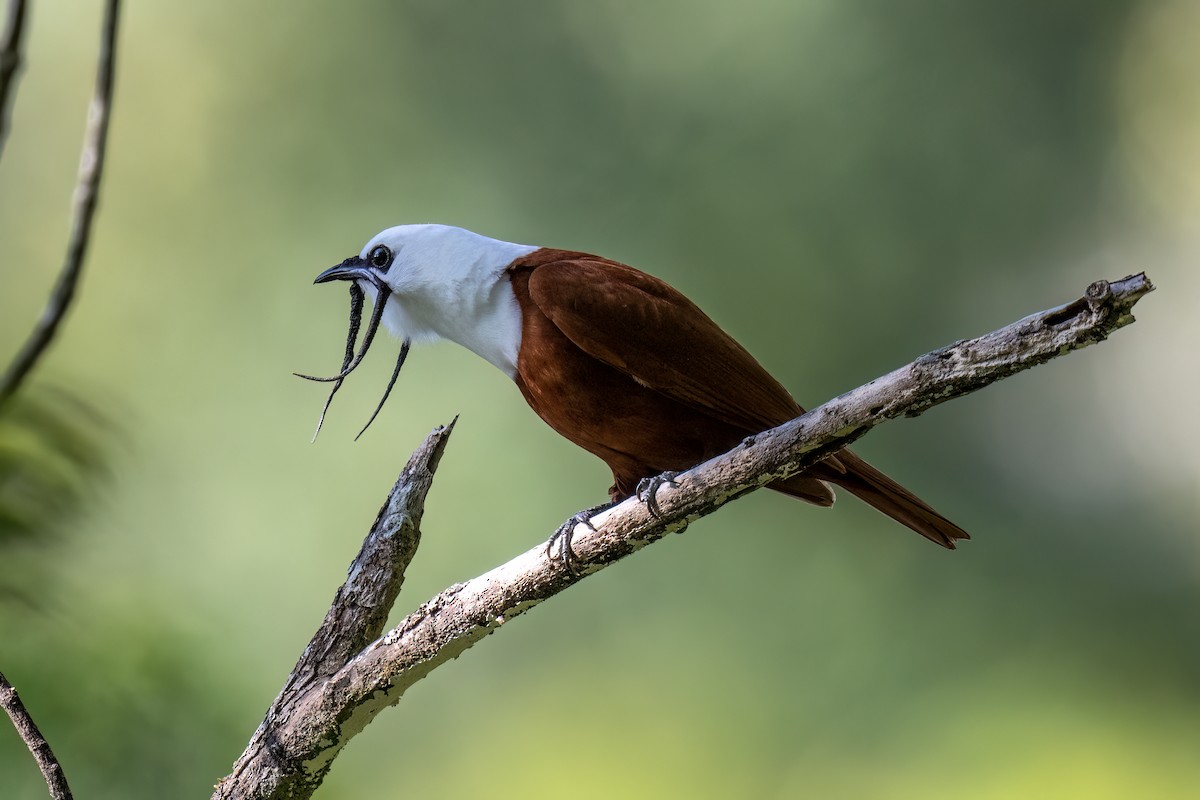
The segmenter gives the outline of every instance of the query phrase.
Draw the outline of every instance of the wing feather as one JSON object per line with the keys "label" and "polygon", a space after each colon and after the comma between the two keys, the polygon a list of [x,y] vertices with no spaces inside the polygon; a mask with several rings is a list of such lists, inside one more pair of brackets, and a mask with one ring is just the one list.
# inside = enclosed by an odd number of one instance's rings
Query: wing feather
{"label": "wing feather", "polygon": [[629,375],[637,382],[726,423],[753,433],[777,425],[803,413],[788,392],[740,345],[690,300],[661,280],[615,261],[579,254],[539,265],[532,270],[528,284],[531,299],[562,333],[589,355]]}

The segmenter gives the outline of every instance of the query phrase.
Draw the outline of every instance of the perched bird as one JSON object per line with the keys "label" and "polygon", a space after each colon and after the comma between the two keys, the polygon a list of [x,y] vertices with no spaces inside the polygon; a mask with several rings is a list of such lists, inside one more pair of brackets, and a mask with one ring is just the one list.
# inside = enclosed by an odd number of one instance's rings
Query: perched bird
{"label": "perched bird", "polygon": [[[786,389],[695,304],[663,281],[621,263],[581,252],[508,243],[446,225],[420,224],[391,227],[372,238],[358,254],[319,274],[315,282],[351,281],[351,329],[341,373],[332,377],[333,393],[364,356],[380,322],[405,341],[388,389],[389,393],[412,341],[454,340],[509,375],[534,411],[559,434],[602,459],[613,472],[612,502],[634,495],[643,480],[688,468],[728,450],[748,436],[777,426],[804,413]],[[969,535],[897,483],[846,449],[795,476],[767,487],[820,506],[833,505],[835,484],[925,537],[948,548]],[[364,293],[375,305],[360,351],[354,351]]]}

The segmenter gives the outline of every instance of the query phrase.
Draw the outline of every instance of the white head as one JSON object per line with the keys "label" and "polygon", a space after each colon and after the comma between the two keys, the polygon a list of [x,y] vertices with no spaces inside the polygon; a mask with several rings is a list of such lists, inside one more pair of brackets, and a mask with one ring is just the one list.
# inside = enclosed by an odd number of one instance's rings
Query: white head
{"label": "white head", "polygon": [[520,310],[505,270],[514,260],[539,248],[491,239],[457,227],[434,224],[416,224],[393,227],[380,232],[365,245],[360,254],[321,274],[316,282],[338,279],[353,280],[376,303],[381,283],[390,290],[381,322],[396,336],[420,342],[447,339],[461,344],[498,367],[511,377],[515,375],[521,332]]}

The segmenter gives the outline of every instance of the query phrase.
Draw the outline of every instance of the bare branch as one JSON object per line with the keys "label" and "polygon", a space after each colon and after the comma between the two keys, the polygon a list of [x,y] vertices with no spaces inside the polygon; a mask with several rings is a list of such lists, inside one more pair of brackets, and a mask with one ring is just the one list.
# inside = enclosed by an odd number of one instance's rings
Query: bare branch
{"label": "bare branch", "polygon": [[23,347],[0,380],[0,405],[13,396],[53,339],[72,302],[88,246],[104,163],[113,90],[116,51],[115,46],[119,13],[119,0],[106,0],[95,89],[89,108],[78,180],[74,195],[74,212],[65,260],[46,307]]}
{"label": "bare branch", "polygon": [[62,769],[53,752],[21,701],[16,690],[4,675],[0,672],[0,703],[12,721],[18,733],[29,749],[43,775],[51,796],[55,800],[71,800],[72,796]]}
{"label": "bare branch", "polygon": [[[454,425],[454,420],[448,426],[435,429],[413,455],[399,477],[348,572],[347,580],[337,593],[323,623],[313,637],[230,776],[220,783],[216,797],[249,797],[250,787],[262,787],[270,774],[276,782],[288,780],[289,764],[276,758],[277,732],[294,714],[296,704],[316,687],[320,686],[382,633],[385,623],[403,582],[405,570],[415,555],[420,537],[420,526],[426,496]],[[312,780],[302,774],[289,777],[307,783]]]}
{"label": "bare branch", "polygon": [[682,532],[689,523],[766,484],[793,475],[854,441],[877,424],[902,415],[914,416],[939,403],[976,390],[1015,373],[1099,341],[1134,320],[1130,308],[1153,287],[1143,273],[1112,283],[1094,282],[1080,300],[1026,318],[984,336],[940,349],[823,405],[790,422],[746,440],[736,448],[676,477],[676,486],[664,485],[657,496],[662,516],[652,517],[644,503],[632,498],[591,520],[596,529],[577,525],[573,545],[581,571],[570,570],[538,546],[479,577],[441,592],[323,681],[316,682],[291,705],[291,713],[266,735],[271,744],[270,759],[223,781],[213,798],[311,797],[340,749],[383,708],[396,703],[408,687],[510,620],[589,575],[671,532]]}
{"label": "bare branch", "polygon": [[24,0],[9,0],[6,11],[4,32],[0,35],[0,154],[2,154],[8,130],[10,98],[14,95],[15,77],[22,64],[22,55],[21,50],[23,39],[26,4]]}

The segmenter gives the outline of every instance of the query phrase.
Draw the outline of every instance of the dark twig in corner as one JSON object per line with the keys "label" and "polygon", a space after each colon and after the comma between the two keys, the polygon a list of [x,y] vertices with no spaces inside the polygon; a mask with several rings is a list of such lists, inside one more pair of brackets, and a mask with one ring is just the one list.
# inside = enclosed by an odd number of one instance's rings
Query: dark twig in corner
{"label": "dark twig in corner", "polygon": [[[487,573],[447,589],[426,602],[386,634],[353,653],[360,641],[379,632],[399,584],[373,579],[364,557],[394,532],[407,512],[418,523],[419,514],[405,497],[423,499],[446,434],[436,431],[413,457],[385,506],[323,624],[232,772],[216,788],[212,800],[307,798],[318,788],[340,750],[384,708],[397,702],[408,687],[508,622],[587,576],[763,485],[793,475],[857,439],[874,426],[900,416],[914,416],[939,403],[972,392],[1011,375],[1099,341],[1134,321],[1131,309],[1153,286],[1143,273],[1112,282],[1097,281],[1075,302],[1026,317],[991,333],[942,348],[760,435],[680,475],[656,493],[661,515],[651,515],[645,503],[633,497],[576,527],[572,545],[579,569],[570,569],[540,544]],[[358,610],[342,633],[337,632],[348,598]],[[403,547],[398,560],[400,572],[413,553]],[[360,612],[369,610],[371,622],[364,625]]]}
{"label": "dark twig in corner", "polygon": [[0,672],[0,704],[11,719],[18,733],[29,749],[43,775],[53,800],[71,800],[72,796],[64,774],[53,752],[21,701],[16,690],[4,675]]}
{"label": "dark twig in corner", "polygon": [[0,153],[2,153],[7,133],[9,116],[8,110],[15,76],[21,66],[22,60],[21,49],[24,31],[25,11],[26,5],[25,0],[9,0],[5,18],[5,26],[0,38]]}
{"label": "dark twig in corner", "polygon": [[55,335],[71,304],[82,268],[90,236],[104,162],[113,91],[115,60],[115,43],[119,13],[119,0],[106,0],[95,90],[89,108],[77,186],[74,195],[74,212],[65,260],[48,303],[29,338],[0,380],[0,406],[12,397],[43,354]]}

